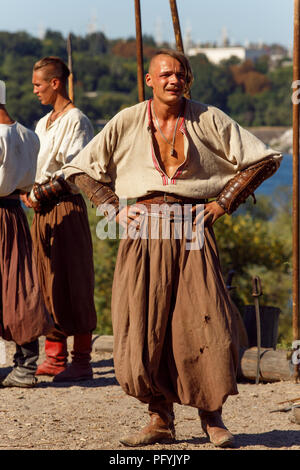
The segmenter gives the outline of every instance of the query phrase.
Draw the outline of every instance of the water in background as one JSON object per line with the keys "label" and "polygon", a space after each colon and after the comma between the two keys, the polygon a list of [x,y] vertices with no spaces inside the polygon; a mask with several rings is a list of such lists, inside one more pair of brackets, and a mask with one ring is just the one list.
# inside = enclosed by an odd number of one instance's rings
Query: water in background
{"label": "water in background", "polygon": [[257,194],[271,195],[275,189],[279,186],[290,186],[292,189],[293,173],[293,160],[292,155],[285,154],[283,158],[280,166],[276,173],[270,178],[263,182],[259,188],[254,192]]}

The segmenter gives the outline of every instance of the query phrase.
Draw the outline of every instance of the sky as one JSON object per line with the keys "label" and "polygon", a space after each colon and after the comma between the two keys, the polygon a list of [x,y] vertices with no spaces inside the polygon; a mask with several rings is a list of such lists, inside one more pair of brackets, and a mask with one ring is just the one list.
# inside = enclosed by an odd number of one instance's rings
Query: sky
{"label": "sky", "polygon": [[[245,45],[249,42],[279,43],[291,49],[293,41],[293,16],[294,0],[176,0],[183,40],[189,35],[195,43],[210,41],[220,43],[225,33],[231,42]],[[135,35],[135,23],[134,0],[53,0],[49,1],[37,0],[2,0],[0,12],[0,31],[7,31],[11,32],[26,31],[33,36],[40,37],[48,29],[59,31],[66,37],[70,32],[84,37],[88,32],[101,31],[110,39],[131,37]],[[151,35],[159,41],[175,42],[171,16],[169,0],[140,0],[142,21],[142,33]]]}

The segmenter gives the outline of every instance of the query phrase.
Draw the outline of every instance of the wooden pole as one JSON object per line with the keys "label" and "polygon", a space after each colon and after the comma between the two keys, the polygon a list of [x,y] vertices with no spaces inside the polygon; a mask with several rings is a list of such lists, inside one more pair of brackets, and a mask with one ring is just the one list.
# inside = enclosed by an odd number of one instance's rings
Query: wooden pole
{"label": "wooden pole", "polygon": [[136,33],[136,43],[137,65],[137,70],[138,92],[138,96],[139,102],[145,101],[144,82],[144,77],[143,54],[143,49],[142,34],[141,19],[140,4],[140,0],[135,0],[135,11]]}
{"label": "wooden pole", "polygon": [[[176,45],[176,49],[184,54],[184,50],[182,38],[180,25],[178,12],[177,7],[176,0],[170,0],[170,5],[172,18],[175,37]],[[185,93],[185,97],[189,99],[191,98],[191,93],[190,91]]]}
{"label": "wooden pole", "polygon": [[69,97],[74,104],[74,83],[73,68],[72,53],[71,34],[69,34],[67,41],[68,64],[68,67],[70,71],[70,74],[68,78],[68,87]]}
{"label": "wooden pole", "polygon": [[[293,100],[293,208],[292,212],[293,220],[293,337],[294,341],[300,340],[299,302],[299,221],[299,141],[299,105],[298,100]],[[300,80],[300,38],[299,34],[300,12],[300,0],[294,0],[294,41],[293,64],[293,82]],[[299,367],[295,364],[295,378],[299,379]]]}
{"label": "wooden pole", "polygon": [[177,7],[176,0],[170,0],[171,13],[172,17],[174,31],[175,35],[176,47],[180,52],[184,52],[180,25]]}

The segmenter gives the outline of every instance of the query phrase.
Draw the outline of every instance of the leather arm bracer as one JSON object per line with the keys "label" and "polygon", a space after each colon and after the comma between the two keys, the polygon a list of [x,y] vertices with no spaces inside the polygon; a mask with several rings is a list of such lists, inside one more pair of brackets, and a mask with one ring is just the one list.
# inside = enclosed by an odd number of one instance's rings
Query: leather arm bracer
{"label": "leather arm bracer", "polygon": [[70,192],[70,187],[63,177],[57,177],[44,184],[39,184],[35,183],[33,187],[33,193],[36,199],[40,203],[47,202],[58,198],[63,195]]}
{"label": "leather arm bracer", "polygon": [[259,185],[265,180],[274,174],[278,168],[280,164],[278,160],[272,157],[265,159],[258,163],[250,166],[247,168],[241,171],[227,183],[222,191],[218,196],[216,200],[219,205],[229,214],[233,213],[238,208],[240,204],[245,202],[248,197],[253,194]]}
{"label": "leather arm bracer", "polygon": [[29,196],[29,200],[33,209],[37,212],[41,212],[48,204],[56,200],[59,200],[60,196],[70,193],[71,189],[69,185],[62,176],[60,176],[44,184],[33,183],[34,184]]}
{"label": "leather arm bracer", "polygon": [[74,183],[77,186],[83,191],[94,206],[97,207],[101,205],[105,205],[105,209],[104,214],[108,219],[108,220],[112,220],[119,212],[119,198],[110,187],[106,184],[101,183],[95,180],[86,174],[81,173],[75,175],[70,178]]}

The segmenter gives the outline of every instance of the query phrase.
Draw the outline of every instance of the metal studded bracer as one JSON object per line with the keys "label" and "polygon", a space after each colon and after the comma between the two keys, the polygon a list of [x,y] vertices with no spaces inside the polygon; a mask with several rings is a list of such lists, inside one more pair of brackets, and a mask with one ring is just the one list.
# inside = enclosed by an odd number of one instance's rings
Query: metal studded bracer
{"label": "metal studded bracer", "polygon": [[227,183],[222,191],[216,199],[217,203],[229,214],[233,213],[238,208],[240,204],[245,202],[248,197],[253,194],[255,190],[259,187],[262,182],[274,174],[278,168],[280,164],[278,160],[272,157],[263,160],[241,171]]}

